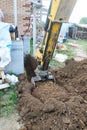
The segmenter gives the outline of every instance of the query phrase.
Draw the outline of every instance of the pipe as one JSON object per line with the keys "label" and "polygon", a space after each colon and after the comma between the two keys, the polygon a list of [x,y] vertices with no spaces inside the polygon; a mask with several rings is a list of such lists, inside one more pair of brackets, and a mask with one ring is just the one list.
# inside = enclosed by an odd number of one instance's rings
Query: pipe
{"label": "pipe", "polygon": [[35,56],[36,52],[36,8],[37,7],[33,6],[33,56]]}
{"label": "pipe", "polygon": [[13,0],[14,4],[14,24],[16,27],[18,23],[17,22],[17,0]]}

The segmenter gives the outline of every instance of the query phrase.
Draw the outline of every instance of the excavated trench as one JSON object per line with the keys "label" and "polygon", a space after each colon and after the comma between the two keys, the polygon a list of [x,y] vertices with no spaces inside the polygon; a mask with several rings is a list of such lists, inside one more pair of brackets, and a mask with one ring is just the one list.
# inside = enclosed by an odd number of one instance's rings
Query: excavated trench
{"label": "excavated trench", "polygon": [[17,89],[19,101],[18,99],[18,111],[20,115],[20,121],[22,121],[24,125],[25,126],[19,130],[87,130],[87,60],[82,61],[80,62],[76,62],[73,60],[68,60],[66,63],[65,67],[59,70],[52,70],[52,72],[54,75],[56,79],[56,82],[54,83],[50,81],[40,83],[40,82],[36,84],[35,89],[34,87],[27,79],[25,75],[20,75],[19,78],[20,82]]}

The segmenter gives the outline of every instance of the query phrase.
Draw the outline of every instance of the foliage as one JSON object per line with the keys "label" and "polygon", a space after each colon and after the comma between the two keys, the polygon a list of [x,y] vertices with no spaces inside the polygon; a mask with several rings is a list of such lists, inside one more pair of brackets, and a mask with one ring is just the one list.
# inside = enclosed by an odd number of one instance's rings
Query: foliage
{"label": "foliage", "polygon": [[33,39],[31,39],[30,42],[30,54],[33,54]]}
{"label": "foliage", "polygon": [[78,44],[83,46],[83,49],[87,55],[87,40],[79,40],[76,42],[80,43]]}
{"label": "foliage", "polygon": [[11,114],[12,113],[16,110],[17,98],[17,93],[15,91],[16,86],[12,85],[11,84],[10,88],[8,88],[5,92],[4,90],[0,90],[0,116],[7,115]]}
{"label": "foliage", "polygon": [[82,24],[87,24],[87,17],[83,17],[83,19],[82,17],[79,23]]}
{"label": "foliage", "polygon": [[[58,53],[66,54],[68,57],[68,59],[74,58],[75,56],[74,50],[72,46],[69,46],[66,42],[65,46],[66,44],[67,50],[58,50],[54,53],[58,54],[56,53],[60,54]],[[85,53],[87,54],[87,40],[77,40],[69,39],[69,42],[72,43],[81,45]],[[58,69],[63,67],[64,65],[64,63],[61,63],[57,61],[54,59],[52,59],[50,63],[50,65],[54,68]]]}
{"label": "foliage", "polygon": [[3,97],[4,93],[1,89],[0,94],[0,99]]}

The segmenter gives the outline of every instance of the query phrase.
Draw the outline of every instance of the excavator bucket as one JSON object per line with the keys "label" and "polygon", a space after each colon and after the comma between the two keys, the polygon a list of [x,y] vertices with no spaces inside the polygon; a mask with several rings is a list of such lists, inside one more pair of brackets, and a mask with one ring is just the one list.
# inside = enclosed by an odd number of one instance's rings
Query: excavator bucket
{"label": "excavator bucket", "polygon": [[41,82],[39,81],[43,82],[47,80],[50,80],[54,82],[55,81],[55,77],[51,74],[52,73],[47,70],[44,71],[39,68],[38,69],[39,65],[36,69],[35,72],[36,76],[31,78],[31,83],[35,86],[36,81],[37,82]]}
{"label": "excavator bucket", "polygon": [[27,76],[28,80],[31,81],[31,79],[34,75],[35,77],[35,73],[34,70],[35,70],[37,66],[37,62],[35,58],[29,54],[27,54],[24,58],[24,65]]}

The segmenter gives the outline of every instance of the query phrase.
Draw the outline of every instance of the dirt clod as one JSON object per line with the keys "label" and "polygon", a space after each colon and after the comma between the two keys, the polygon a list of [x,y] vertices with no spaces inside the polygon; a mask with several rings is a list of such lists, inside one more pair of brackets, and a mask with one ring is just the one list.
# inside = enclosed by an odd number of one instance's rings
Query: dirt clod
{"label": "dirt clod", "polygon": [[19,97],[18,106],[18,110],[21,117],[21,121],[23,121],[24,125],[24,130],[86,130],[87,128],[87,60],[86,60],[79,62],[78,63],[73,60],[69,60],[66,64],[64,68],[59,70],[56,70],[52,72],[54,75],[56,79],[56,83],[54,83],[50,81],[39,83],[37,83],[35,88],[33,88],[32,84],[28,82],[27,78],[23,79],[23,81],[21,80],[19,85],[18,86],[18,93]]}

